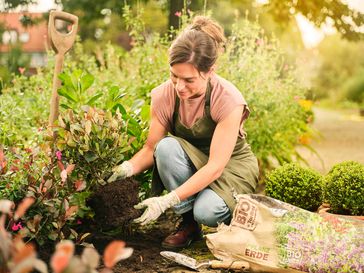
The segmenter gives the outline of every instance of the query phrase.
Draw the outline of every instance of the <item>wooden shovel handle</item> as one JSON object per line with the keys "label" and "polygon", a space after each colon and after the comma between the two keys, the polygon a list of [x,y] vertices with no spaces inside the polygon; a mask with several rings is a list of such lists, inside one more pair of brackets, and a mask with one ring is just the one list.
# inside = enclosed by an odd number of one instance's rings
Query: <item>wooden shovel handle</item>
{"label": "wooden shovel handle", "polygon": [[[62,69],[63,65],[64,55],[71,49],[76,37],[78,25],[78,17],[74,15],[65,12],[57,11],[51,11],[49,16],[48,31],[50,41],[53,49],[56,53],[55,61],[55,66],[53,78],[52,95],[50,104],[50,108],[49,125],[52,126],[57,118],[59,111],[59,102],[58,89],[61,84],[60,80],[58,76]],[[55,19],[63,20],[68,22],[72,24],[72,29],[70,32],[65,34],[58,32],[55,26]]]}
{"label": "wooden shovel handle", "polygon": [[[49,37],[53,50],[58,54],[64,54],[70,50],[75,40],[77,32],[78,24],[78,17],[69,13],[64,12],[60,11],[51,11],[49,17],[48,31]],[[55,23],[56,19],[61,20],[68,22],[72,24],[72,28],[70,32],[66,33],[60,33],[56,28]]]}
{"label": "wooden shovel handle", "polygon": [[248,262],[242,261],[224,261],[212,260],[214,261],[210,261],[210,267],[214,269],[219,269],[217,268],[224,269],[238,270],[242,272],[244,271],[248,271],[250,267]]}

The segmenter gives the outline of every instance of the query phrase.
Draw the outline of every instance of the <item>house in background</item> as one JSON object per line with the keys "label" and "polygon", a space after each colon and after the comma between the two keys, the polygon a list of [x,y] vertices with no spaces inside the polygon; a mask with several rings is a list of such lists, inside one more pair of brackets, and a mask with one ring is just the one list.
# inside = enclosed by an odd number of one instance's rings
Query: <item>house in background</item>
{"label": "house in background", "polygon": [[[21,46],[22,52],[30,57],[30,69],[34,69],[46,65],[47,56],[46,52],[48,47],[47,34],[47,21],[42,18],[44,13],[34,13],[12,12],[0,13],[0,24],[2,24],[5,30],[2,35],[0,43],[0,54],[5,54],[9,52],[13,46],[17,44]],[[25,18],[22,16],[28,16],[33,20],[40,21],[35,24],[24,27],[20,21]]]}

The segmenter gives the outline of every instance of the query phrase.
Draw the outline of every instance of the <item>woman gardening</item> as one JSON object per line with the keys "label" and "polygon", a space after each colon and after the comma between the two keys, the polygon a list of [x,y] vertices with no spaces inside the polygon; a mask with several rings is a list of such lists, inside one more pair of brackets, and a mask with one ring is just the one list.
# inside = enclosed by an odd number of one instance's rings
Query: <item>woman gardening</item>
{"label": "woman gardening", "polygon": [[201,237],[200,224],[214,227],[221,223],[229,224],[235,206],[234,193],[251,193],[255,191],[258,179],[258,167],[257,160],[246,141],[243,123],[249,115],[249,110],[246,102],[238,89],[231,83],[214,72],[216,61],[225,41],[223,30],[218,23],[206,17],[198,16],[174,41],[169,50],[170,79],[153,89],[151,95],[151,119],[148,137],[142,149],[129,160],[113,168],[113,173],[108,182],[126,178],[144,171],[154,165],[152,184],[152,191],[158,195],[165,189],[170,193],[165,195],[147,199],[137,205],[137,209],[145,209],[144,213],[134,221],[144,225],[156,219],[171,206],[177,214],[182,214],[182,221],[177,230],[163,240],[162,246],[171,249],[185,247]]}

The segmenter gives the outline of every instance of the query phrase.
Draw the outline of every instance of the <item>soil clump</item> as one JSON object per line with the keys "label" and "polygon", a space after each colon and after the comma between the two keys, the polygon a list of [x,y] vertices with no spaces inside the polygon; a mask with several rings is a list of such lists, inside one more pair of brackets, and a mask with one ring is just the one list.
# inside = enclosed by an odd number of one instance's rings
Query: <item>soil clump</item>
{"label": "soil clump", "polygon": [[130,177],[126,179],[120,180],[98,187],[88,201],[87,204],[91,207],[95,214],[93,220],[98,230],[106,231],[114,229],[128,230],[131,224],[132,220],[140,216],[142,211],[134,209],[134,205],[139,204],[139,182]]}

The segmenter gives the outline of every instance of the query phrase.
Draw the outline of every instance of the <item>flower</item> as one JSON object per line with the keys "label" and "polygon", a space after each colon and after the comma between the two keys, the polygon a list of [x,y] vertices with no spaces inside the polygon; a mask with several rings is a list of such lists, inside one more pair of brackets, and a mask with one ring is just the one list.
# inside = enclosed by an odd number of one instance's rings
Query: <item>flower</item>
{"label": "flower", "polygon": [[18,70],[20,73],[21,74],[23,74],[24,73],[26,68],[22,67],[19,67]]}
{"label": "flower", "polygon": [[22,222],[17,222],[19,223],[13,223],[12,228],[11,226],[12,231],[17,231],[23,229],[23,227],[21,223]]}
{"label": "flower", "polygon": [[256,41],[256,45],[261,46],[265,45],[264,44],[264,40],[262,39],[257,39]]}
{"label": "flower", "polygon": [[59,151],[56,151],[56,156],[58,160],[61,160],[62,159],[62,155],[61,151],[57,150]]}
{"label": "flower", "polygon": [[177,11],[177,13],[176,11],[174,15],[178,17],[181,17],[182,16],[182,12],[181,11]]}

